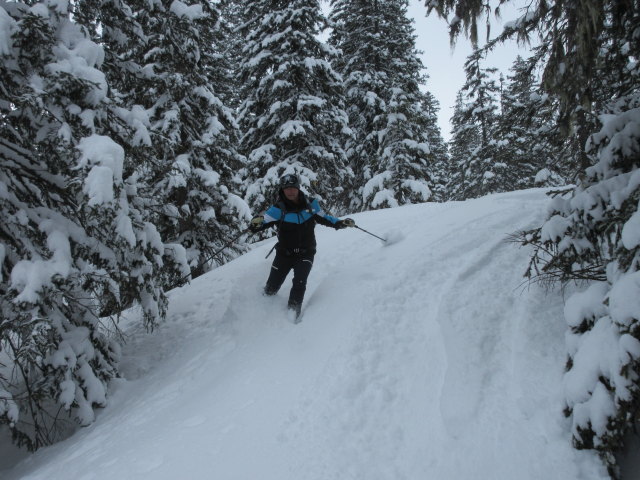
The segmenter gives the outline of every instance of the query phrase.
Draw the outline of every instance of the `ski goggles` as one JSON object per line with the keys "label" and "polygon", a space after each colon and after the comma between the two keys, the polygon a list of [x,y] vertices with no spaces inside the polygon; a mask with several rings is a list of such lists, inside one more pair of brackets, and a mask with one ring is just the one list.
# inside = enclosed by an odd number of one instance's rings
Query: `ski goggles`
{"label": "ski goggles", "polygon": [[293,187],[298,188],[298,190],[300,186],[300,182],[298,176],[294,174],[287,174],[283,176],[282,176],[280,180],[280,185],[282,188]]}

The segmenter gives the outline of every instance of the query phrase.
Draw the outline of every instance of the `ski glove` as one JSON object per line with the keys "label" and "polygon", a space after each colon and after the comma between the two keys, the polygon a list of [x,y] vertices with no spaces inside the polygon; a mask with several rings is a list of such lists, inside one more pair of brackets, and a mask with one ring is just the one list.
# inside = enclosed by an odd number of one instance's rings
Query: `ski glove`
{"label": "ski glove", "polygon": [[253,233],[257,233],[261,230],[264,223],[264,216],[260,215],[253,218],[252,219],[249,226],[249,230]]}
{"label": "ski glove", "polygon": [[345,219],[340,220],[335,224],[335,228],[337,229],[341,229],[349,227],[353,227],[355,226],[355,222],[353,219],[349,218],[345,218]]}

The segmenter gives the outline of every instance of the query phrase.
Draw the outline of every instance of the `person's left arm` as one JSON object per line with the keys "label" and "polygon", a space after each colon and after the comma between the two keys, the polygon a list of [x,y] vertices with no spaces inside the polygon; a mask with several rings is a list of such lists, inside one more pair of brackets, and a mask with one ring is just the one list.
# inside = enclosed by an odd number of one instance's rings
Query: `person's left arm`
{"label": "person's left arm", "polygon": [[344,228],[348,226],[352,226],[354,224],[353,220],[349,219],[341,220],[323,211],[318,202],[315,198],[311,203],[311,208],[314,215],[315,220],[322,225],[339,229]]}

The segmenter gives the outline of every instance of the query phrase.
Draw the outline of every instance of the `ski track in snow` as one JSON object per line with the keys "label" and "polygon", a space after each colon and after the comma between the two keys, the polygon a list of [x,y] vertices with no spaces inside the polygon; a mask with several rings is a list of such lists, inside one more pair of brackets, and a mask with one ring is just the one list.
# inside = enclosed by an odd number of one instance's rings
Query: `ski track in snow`
{"label": "ski track in snow", "polygon": [[[172,293],[168,320],[151,335],[131,326],[122,369],[127,380],[115,381],[108,408],[100,413],[97,422],[66,441],[40,451],[1,476],[7,479],[138,479],[339,480],[598,479],[607,477],[592,453],[572,450],[567,425],[562,415],[561,380],[564,359],[562,305],[559,296],[522,283],[529,252],[505,241],[508,234],[539,224],[546,201],[542,190],[532,190],[491,196],[469,202],[421,205],[354,215],[357,223],[371,232],[403,239],[388,246],[356,229],[337,231],[317,227],[318,249],[299,326],[286,322],[286,306],[290,277],[274,299],[260,296],[271,262],[263,258],[274,242],[265,240],[250,253]],[[137,312],[130,312],[132,325]]]}

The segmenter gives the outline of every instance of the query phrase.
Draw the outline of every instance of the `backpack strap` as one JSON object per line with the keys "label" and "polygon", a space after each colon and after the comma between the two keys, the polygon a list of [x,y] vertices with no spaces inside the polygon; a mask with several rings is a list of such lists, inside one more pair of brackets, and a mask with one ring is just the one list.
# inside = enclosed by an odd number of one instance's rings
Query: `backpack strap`
{"label": "backpack strap", "polygon": [[279,238],[280,231],[286,215],[287,213],[286,205],[284,201],[283,200],[279,200],[276,204],[277,207],[281,210],[282,214],[280,219],[278,223],[278,236]]}

